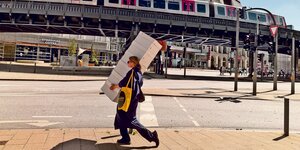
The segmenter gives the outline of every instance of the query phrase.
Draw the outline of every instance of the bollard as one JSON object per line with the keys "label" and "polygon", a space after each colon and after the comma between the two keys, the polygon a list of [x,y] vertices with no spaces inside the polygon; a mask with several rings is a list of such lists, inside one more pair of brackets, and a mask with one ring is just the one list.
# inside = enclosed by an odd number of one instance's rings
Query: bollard
{"label": "bollard", "polygon": [[288,98],[284,98],[284,136],[289,136],[289,100]]}
{"label": "bollard", "polygon": [[36,73],[36,61],[34,64],[34,73]]}

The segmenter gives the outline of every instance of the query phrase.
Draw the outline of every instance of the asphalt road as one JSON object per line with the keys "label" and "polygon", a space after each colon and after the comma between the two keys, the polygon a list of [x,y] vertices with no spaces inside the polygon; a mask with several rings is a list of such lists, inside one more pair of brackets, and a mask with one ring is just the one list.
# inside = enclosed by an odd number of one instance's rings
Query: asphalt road
{"label": "asphalt road", "polygon": [[[49,82],[9,81],[0,81],[0,129],[31,128],[74,128],[105,127],[113,127],[116,104],[112,102],[104,95],[99,95],[99,90],[103,82]],[[141,104],[138,111],[138,117],[145,126],[158,127],[194,127],[217,128],[250,129],[283,129],[283,101],[258,101],[254,100],[220,101],[216,99],[190,98],[148,96],[146,102]],[[155,80],[145,80],[145,87],[188,88],[194,88],[209,87],[204,81],[181,81]],[[296,101],[291,101],[290,107],[290,129],[296,131],[300,131],[300,102]],[[233,83],[225,82],[213,82],[213,86],[226,86],[230,87]]]}

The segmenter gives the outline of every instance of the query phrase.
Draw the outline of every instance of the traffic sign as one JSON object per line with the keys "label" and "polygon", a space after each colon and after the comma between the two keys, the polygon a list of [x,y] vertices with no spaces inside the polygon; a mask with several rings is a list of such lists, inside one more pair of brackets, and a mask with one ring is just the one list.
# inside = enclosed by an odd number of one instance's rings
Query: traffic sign
{"label": "traffic sign", "polygon": [[278,26],[270,26],[270,30],[273,37],[275,37],[276,33],[277,35],[278,30]]}

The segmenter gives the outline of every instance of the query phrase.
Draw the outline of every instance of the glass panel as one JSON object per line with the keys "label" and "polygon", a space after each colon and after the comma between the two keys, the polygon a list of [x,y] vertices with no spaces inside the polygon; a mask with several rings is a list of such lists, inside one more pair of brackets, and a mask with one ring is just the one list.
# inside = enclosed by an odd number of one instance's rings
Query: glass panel
{"label": "glass panel", "polygon": [[220,6],[216,9],[218,9],[218,15],[222,15],[225,16],[225,8],[224,7],[220,7]]}
{"label": "glass panel", "polygon": [[206,6],[202,4],[197,4],[197,12],[206,13]]}
{"label": "glass panel", "polygon": [[37,48],[35,47],[28,46],[24,46],[18,45],[16,51],[16,59],[19,60],[36,60],[37,58]]}
{"label": "glass panel", "polygon": [[236,8],[232,7],[227,7],[227,13],[229,17],[236,17]]}
{"label": "glass panel", "polygon": [[110,3],[118,4],[119,2],[119,0],[109,0],[109,4]]}
{"label": "glass panel", "polygon": [[144,7],[151,7],[151,1],[149,0],[139,0],[139,6]]}
{"label": "glass panel", "polygon": [[173,10],[180,10],[179,2],[177,2],[169,1],[168,4],[168,9]]}
{"label": "glass panel", "polygon": [[280,25],[282,25],[283,27],[284,23],[283,18],[280,18]]}
{"label": "glass panel", "polygon": [[154,8],[166,9],[165,8],[165,0],[154,0]]}
{"label": "glass panel", "polygon": [[259,21],[262,22],[266,22],[267,20],[266,19],[266,15],[262,14],[259,14],[259,18],[260,16]]}
{"label": "glass panel", "polygon": [[123,5],[135,5],[135,0],[123,0]]}
{"label": "glass panel", "polygon": [[183,11],[187,11],[187,3],[184,3],[183,7],[184,5]]}
{"label": "glass panel", "polygon": [[190,9],[188,10],[194,12],[194,3],[189,3]]}
{"label": "glass panel", "polygon": [[190,11],[194,12],[194,3],[190,2],[182,2],[184,3],[184,7],[183,10],[186,11]]}
{"label": "glass panel", "polygon": [[247,14],[249,15],[249,19],[255,21],[257,21],[257,14],[250,12]]}

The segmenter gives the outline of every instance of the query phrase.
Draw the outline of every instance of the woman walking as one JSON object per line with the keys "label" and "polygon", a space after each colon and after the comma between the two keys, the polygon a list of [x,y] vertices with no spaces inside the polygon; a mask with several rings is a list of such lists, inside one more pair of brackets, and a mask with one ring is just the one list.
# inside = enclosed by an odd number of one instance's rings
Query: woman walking
{"label": "woman walking", "polygon": [[[130,103],[129,107],[127,111],[117,109],[117,112],[114,123],[115,129],[119,129],[121,134],[122,138],[117,141],[117,143],[122,144],[126,144],[126,145],[130,144],[130,137],[128,132],[128,128],[136,129],[140,134],[142,136],[150,142],[155,142],[157,148],[159,146],[159,142],[158,135],[156,131],[152,132],[147,129],[137,120],[136,116],[136,112],[141,92],[140,90],[142,85],[143,85],[143,81],[141,71],[141,67],[139,63],[139,59],[135,56],[131,56],[129,59],[128,63],[128,67],[132,69],[126,74],[126,75],[119,83],[118,85],[114,84],[111,85],[110,89],[113,90],[117,88],[120,88],[128,86],[132,88],[132,94]],[[132,81],[133,81],[133,84],[127,84]]]}

